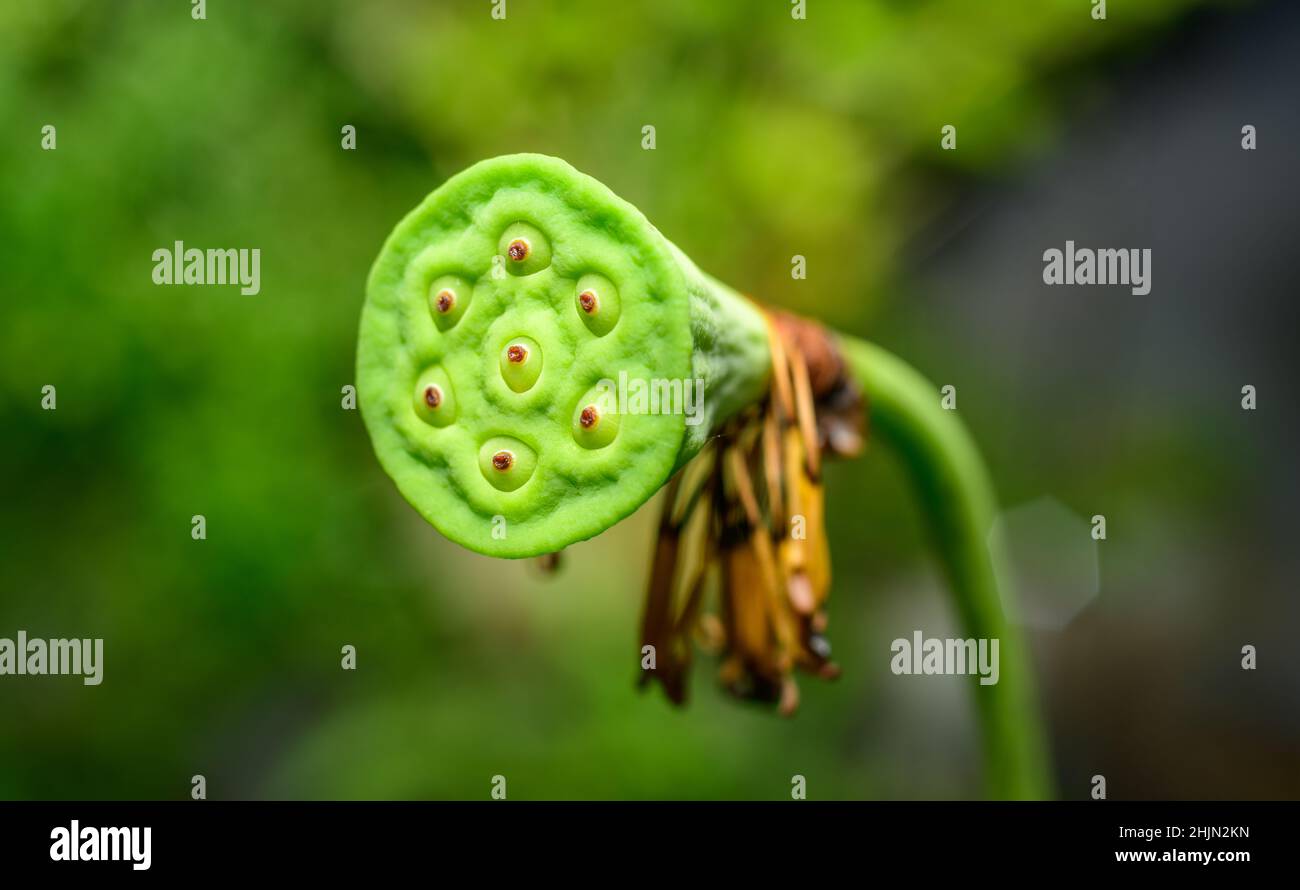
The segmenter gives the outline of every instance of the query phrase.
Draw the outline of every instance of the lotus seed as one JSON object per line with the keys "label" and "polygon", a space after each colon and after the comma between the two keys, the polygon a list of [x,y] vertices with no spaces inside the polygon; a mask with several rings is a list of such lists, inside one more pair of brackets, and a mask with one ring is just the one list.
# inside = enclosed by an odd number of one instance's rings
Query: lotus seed
{"label": "lotus seed", "polygon": [[583,276],[577,283],[577,305],[580,317],[589,329],[598,336],[603,336],[613,329],[619,318],[620,310],[619,293],[611,281],[601,275],[589,274]]}
{"label": "lotus seed", "polygon": [[506,266],[512,275],[531,275],[549,266],[551,259],[551,249],[548,239],[535,227],[527,223],[517,222],[508,227],[502,235],[499,246],[500,252],[507,259]]}
{"label": "lotus seed", "polygon": [[540,347],[535,341],[527,337],[517,337],[509,342],[502,353],[500,363],[501,373],[508,386],[515,392],[525,392],[535,384],[542,370],[542,359]]}
{"label": "lotus seed", "polygon": [[532,475],[536,466],[536,454],[529,446],[513,438],[503,436],[490,439],[481,446],[479,454],[479,463],[482,474],[492,486],[502,491],[513,491],[524,485]]}
{"label": "lotus seed", "polygon": [[449,330],[457,323],[467,310],[472,294],[472,286],[465,280],[456,276],[447,275],[438,278],[432,282],[429,291],[429,304],[436,326],[443,331]]}
{"label": "lotus seed", "polygon": [[575,440],[583,447],[589,449],[598,449],[609,445],[618,434],[620,423],[616,402],[615,394],[606,387],[598,385],[587,393],[579,402],[574,416],[573,433]]}
{"label": "lotus seed", "polygon": [[435,366],[425,371],[416,382],[414,405],[417,415],[427,423],[439,427],[446,426],[455,420],[456,408],[449,379],[445,371],[440,367]]}

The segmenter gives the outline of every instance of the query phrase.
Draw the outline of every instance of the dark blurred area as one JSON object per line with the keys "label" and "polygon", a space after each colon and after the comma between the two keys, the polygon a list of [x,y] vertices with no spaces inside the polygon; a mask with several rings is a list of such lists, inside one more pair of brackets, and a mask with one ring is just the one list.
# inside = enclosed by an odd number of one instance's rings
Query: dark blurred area
{"label": "dark blurred area", "polygon": [[[1052,152],[1001,182],[974,187],[908,258],[905,293],[883,313],[881,339],[915,336],[909,355],[940,380],[979,381],[961,407],[997,474],[1004,504],[1053,497],[1087,517],[1106,514],[1109,538],[1100,545],[1100,595],[1066,627],[1036,639],[1064,794],[1105,773],[1111,796],[1180,798],[1297,797],[1300,792],[1300,652],[1290,642],[1300,624],[1294,532],[1300,523],[1295,457],[1300,439],[1287,391],[1296,378],[1295,213],[1300,191],[1292,147],[1300,143],[1300,7],[1276,3],[1241,16],[1196,16],[1155,57],[1127,59],[1106,77],[1106,101],[1083,103]],[[1154,287],[1145,297],[1123,288],[1060,288],[1042,284],[1041,252],[1071,239],[1081,246],[1152,247]],[[1241,127],[1250,124],[1269,139],[1252,152],[1241,149]],[[1250,643],[1272,664],[1243,671],[1241,648]],[[1245,384],[1262,394],[1257,411],[1241,409]],[[1054,594],[1049,586],[1022,592],[1030,600]]]}
{"label": "dark blurred area", "polygon": [[[105,681],[0,676],[0,798],[184,798],[200,773],[211,797],[486,798],[494,774],[508,777],[511,798],[784,798],[800,773],[813,798],[962,798],[982,795],[968,680],[890,674],[890,641],[922,627],[931,637],[959,632],[903,470],[884,447],[830,474],[829,516],[836,573],[829,634],[844,676],[832,685],[804,679],[802,711],[790,722],[724,698],[701,658],[687,710],[636,690],[639,603],[654,530],[654,504],[595,540],[570,548],[556,577],[457,549],[416,516],[377,465],[356,412],[343,409],[366,273],[392,225],[449,175],[488,155],[533,150],[563,157],[633,203],[703,268],[741,290],[879,342],[951,386],[996,479],[1032,638],[1061,797],[1085,798],[1100,773],[1112,798],[1300,797],[1296,428],[1286,387],[1295,379],[1292,265],[1300,130],[1300,7],[1287,3],[1114,2],[1101,23],[1078,1],[818,3],[798,22],[786,4],[513,0],[499,22],[487,2],[211,2],[202,22],[184,4],[60,2],[0,6],[0,479],[0,636],[103,637]],[[174,243],[261,249],[262,290],[154,286],[152,252]],[[1153,250],[1153,289],[1044,286],[1042,252],[1065,244]],[[1092,515],[1107,516],[1107,539],[1094,545],[1086,532]],[[808,258],[808,280],[790,279],[794,254]],[[357,647],[357,671],[340,669],[342,646]],[[957,151],[940,149],[940,129],[957,127]],[[1240,668],[1245,644],[1258,647],[1258,670]],[[1245,124],[1258,128],[1258,150],[1240,148]],[[207,540],[191,539],[192,515],[207,518]],[[57,410],[41,410],[42,387],[57,387]],[[57,127],[57,150],[40,149],[44,125]],[[1258,388],[1258,409],[1241,410],[1245,384]],[[356,151],[341,149],[341,127],[356,126]],[[641,149],[644,125],[656,126],[656,150]]]}

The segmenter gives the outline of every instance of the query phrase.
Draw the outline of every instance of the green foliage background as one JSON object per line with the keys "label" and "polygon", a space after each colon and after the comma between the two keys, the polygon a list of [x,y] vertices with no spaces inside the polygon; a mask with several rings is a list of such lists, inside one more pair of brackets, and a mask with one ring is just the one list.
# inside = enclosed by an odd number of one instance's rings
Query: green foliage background
{"label": "green foliage background", "polygon": [[[639,600],[652,536],[652,509],[568,553],[558,579],[465,552],[443,541],[406,506],[374,460],[357,413],[340,410],[341,387],[351,381],[356,327],[366,271],[390,227],[445,177],[485,156],[525,150],[560,155],[631,200],[705,269],[743,290],[864,335],[900,288],[900,249],[944,212],[963,183],[1000,177],[1050,144],[1068,103],[1091,100],[1097,61],[1140,52],[1191,3],[1174,0],[1118,4],[1098,27],[1083,0],[810,2],[807,21],[793,21],[783,0],[720,3],[509,0],[507,20],[492,21],[489,2],[208,2],[206,21],[192,21],[188,2],[49,2],[0,5],[0,412],[4,510],[0,514],[0,633],[105,638],[105,683],[91,688],[65,678],[0,682],[0,797],[187,797],[192,774],[207,775],[210,797],[486,797],[491,775],[506,775],[511,797],[786,797],[797,772],[816,798],[979,795],[974,733],[962,685],[919,717],[885,681],[889,602],[922,595],[942,604],[913,504],[891,459],[881,452],[830,477],[836,579],[831,637],[846,672],[836,685],[804,681],[804,709],[793,722],[722,699],[701,662],[689,710],[634,691]],[[260,247],[263,291],[152,285],[152,252],[179,239],[194,247]],[[939,151],[939,128],[957,125],[961,151]],[[341,645],[358,647],[359,670],[339,670]],[[807,256],[809,281],[790,280],[790,256]],[[58,411],[39,410],[43,385],[57,385]],[[40,151],[42,125],[57,125],[58,150]],[[207,516],[208,540],[190,540],[191,515]],[[911,332],[898,325],[888,345],[907,356]],[[357,126],[357,151],[340,150],[342,125]],[[657,126],[657,150],[641,150],[641,126]],[[1015,487],[1015,467],[997,467],[1000,484]]]}

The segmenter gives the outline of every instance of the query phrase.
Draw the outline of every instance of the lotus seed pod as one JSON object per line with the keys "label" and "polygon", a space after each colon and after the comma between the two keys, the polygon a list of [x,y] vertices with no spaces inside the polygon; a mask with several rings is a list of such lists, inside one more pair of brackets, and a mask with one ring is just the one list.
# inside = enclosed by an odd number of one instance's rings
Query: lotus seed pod
{"label": "lotus seed pod", "polygon": [[[371,269],[360,327],[357,377],[359,406],[381,464],[408,501],[445,536],[471,549],[494,556],[523,557],[552,552],[602,532],[645,502],[736,412],[764,396],[771,365],[766,319],[752,302],[702,273],[632,206],[561,160],[539,155],[515,155],[486,160],[449,179],[395,227]],[[421,402],[431,368],[436,368],[443,401],[437,410]],[[450,400],[454,420],[438,426],[430,417]],[[453,300],[442,313],[437,302],[445,289]],[[592,395],[604,383],[605,403]]]}
{"label": "lotus seed pod", "polygon": [[[562,161],[538,155],[512,155],[484,161],[448,180],[397,225],[371,268],[360,326],[356,375],[359,407],[380,463],[409,502],[446,537],[486,555],[520,557],[551,553],[599,533],[643,504],[735,414],[765,396],[772,374],[767,318],[745,298],[704,274],[629,204]],[[1011,593],[999,590],[988,543],[995,501],[981,460],[958,416],[939,407],[932,385],[894,356],[871,344],[844,336],[839,345],[849,368],[870,397],[873,428],[897,445],[940,541],[966,637],[1001,639],[1002,680],[977,696],[991,787],[999,797],[1037,797],[1051,788],[1032,702],[1032,678],[1014,625],[1004,620]],[[533,345],[546,367],[522,390],[510,376],[529,360],[510,361],[511,346]],[[791,686],[781,687],[782,707],[792,707]],[[810,619],[815,633],[824,629],[816,612]],[[736,572],[754,568],[741,559]]]}

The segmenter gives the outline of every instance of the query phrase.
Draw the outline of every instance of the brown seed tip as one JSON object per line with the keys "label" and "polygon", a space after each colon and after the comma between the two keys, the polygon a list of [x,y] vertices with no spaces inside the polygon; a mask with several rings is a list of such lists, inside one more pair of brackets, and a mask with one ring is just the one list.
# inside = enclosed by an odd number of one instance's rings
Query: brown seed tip
{"label": "brown seed tip", "polygon": [[455,301],[455,296],[450,290],[444,289],[438,293],[436,300],[436,307],[439,312],[444,314],[450,311],[454,307]]}
{"label": "brown seed tip", "polygon": [[530,252],[528,243],[522,239],[515,239],[508,247],[508,254],[511,260],[517,262],[521,262],[527,258]]}
{"label": "brown seed tip", "polygon": [[429,385],[424,392],[424,398],[429,407],[434,409],[438,408],[442,400],[442,394],[439,388],[434,385]]}
{"label": "brown seed tip", "polygon": [[579,296],[579,303],[584,312],[591,314],[596,310],[597,302],[596,296],[592,291],[588,290],[583,292]]}
{"label": "brown seed tip", "polygon": [[521,363],[525,361],[528,355],[527,349],[520,345],[516,344],[510,346],[507,350],[507,359],[512,363]]}
{"label": "brown seed tip", "polygon": [[594,406],[585,406],[580,414],[579,421],[582,427],[589,429],[595,426],[599,420],[599,410]]}
{"label": "brown seed tip", "polygon": [[492,459],[492,463],[495,469],[502,472],[508,471],[512,466],[514,461],[514,457],[510,452],[502,450],[496,453]]}

